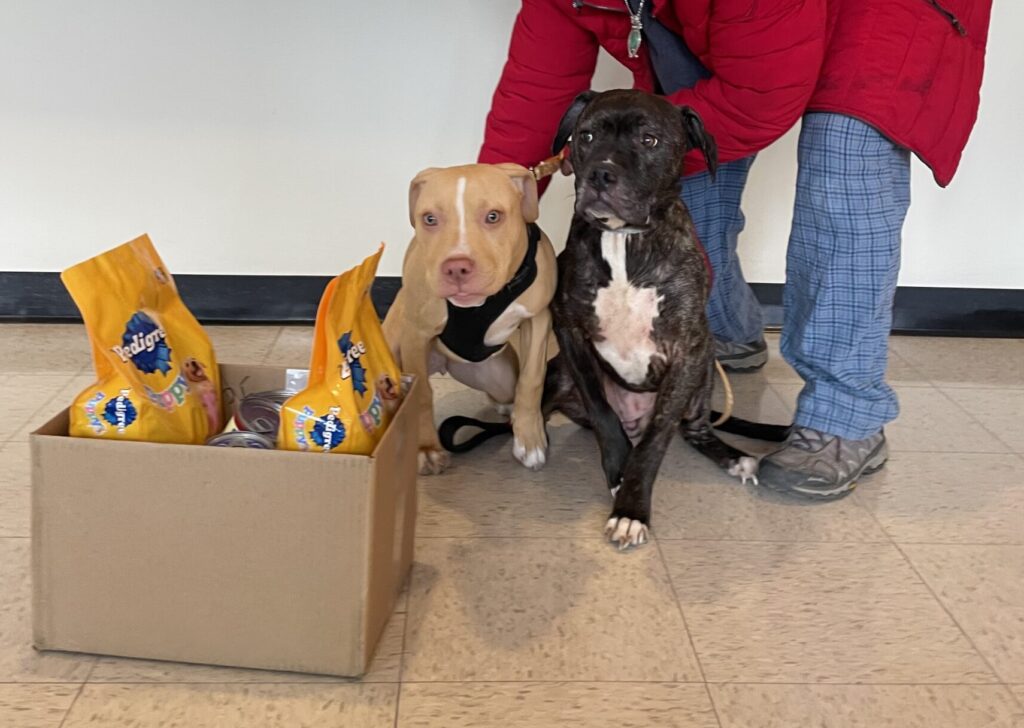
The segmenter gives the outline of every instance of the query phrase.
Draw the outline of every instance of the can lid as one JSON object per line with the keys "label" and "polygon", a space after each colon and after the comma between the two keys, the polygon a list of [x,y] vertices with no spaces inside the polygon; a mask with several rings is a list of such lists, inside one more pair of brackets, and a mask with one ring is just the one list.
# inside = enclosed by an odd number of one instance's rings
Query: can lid
{"label": "can lid", "polygon": [[206,445],[222,447],[235,447],[255,449],[266,449],[270,450],[275,449],[274,442],[269,438],[259,433],[243,431],[234,431],[219,434],[207,440]]}
{"label": "can lid", "polygon": [[279,427],[282,404],[261,394],[252,394],[243,399],[237,410],[236,415],[240,429],[275,436]]}

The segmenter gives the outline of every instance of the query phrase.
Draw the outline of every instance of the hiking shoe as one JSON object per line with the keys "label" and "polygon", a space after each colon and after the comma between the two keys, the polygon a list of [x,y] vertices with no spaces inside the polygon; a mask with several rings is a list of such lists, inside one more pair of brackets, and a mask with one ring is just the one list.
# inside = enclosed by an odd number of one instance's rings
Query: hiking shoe
{"label": "hiking shoe", "polygon": [[880,470],[887,458],[887,446],[883,430],[863,440],[850,440],[823,433],[811,428],[794,427],[782,448],[766,456],[761,462],[758,475],[761,484],[771,489],[815,499],[828,500],[840,498],[853,490],[859,477]]}
{"label": "hiking shoe", "polygon": [[768,358],[767,345],[763,339],[752,343],[743,343],[727,342],[715,339],[714,344],[714,355],[727,371],[740,372],[757,370],[764,366]]}

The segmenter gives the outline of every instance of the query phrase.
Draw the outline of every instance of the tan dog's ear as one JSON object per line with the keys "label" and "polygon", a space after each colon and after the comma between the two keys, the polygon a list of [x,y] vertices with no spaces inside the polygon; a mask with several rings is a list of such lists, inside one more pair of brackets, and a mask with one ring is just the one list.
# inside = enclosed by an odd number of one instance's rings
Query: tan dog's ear
{"label": "tan dog's ear", "polygon": [[539,216],[538,189],[537,182],[532,172],[526,168],[516,164],[504,163],[496,166],[507,174],[515,187],[519,190],[521,197],[521,209],[524,220],[528,223],[536,222]]}
{"label": "tan dog's ear", "polygon": [[408,210],[410,225],[415,228],[416,222],[414,218],[415,212],[415,206],[423,184],[432,176],[440,170],[437,168],[427,168],[418,173],[415,178],[411,181],[409,189],[409,205]]}

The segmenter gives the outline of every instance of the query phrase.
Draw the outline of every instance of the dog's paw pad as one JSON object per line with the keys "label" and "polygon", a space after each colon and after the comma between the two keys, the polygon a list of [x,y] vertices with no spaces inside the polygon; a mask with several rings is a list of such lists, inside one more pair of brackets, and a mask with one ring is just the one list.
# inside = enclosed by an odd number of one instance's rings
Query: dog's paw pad
{"label": "dog's paw pad", "polygon": [[758,462],[756,458],[748,456],[744,456],[737,459],[728,469],[728,474],[732,476],[740,478],[743,485],[747,485],[748,479],[755,486],[759,485],[759,481],[757,476],[758,468]]}
{"label": "dog's paw pad", "polygon": [[619,551],[632,547],[636,547],[645,544],[649,539],[649,530],[647,525],[638,520],[612,516],[606,524],[604,533],[610,542],[618,546]]}
{"label": "dog's paw pad", "polygon": [[613,487],[609,491],[613,503],[618,493],[621,488],[621,483]]}
{"label": "dog's paw pad", "polygon": [[546,464],[546,452],[544,447],[528,447],[521,442],[518,438],[515,438],[513,445],[513,455],[524,466],[532,470],[539,470]]}
{"label": "dog's paw pad", "polygon": [[434,449],[420,449],[418,456],[419,475],[434,475],[442,473],[447,468],[450,463],[450,456],[446,451]]}

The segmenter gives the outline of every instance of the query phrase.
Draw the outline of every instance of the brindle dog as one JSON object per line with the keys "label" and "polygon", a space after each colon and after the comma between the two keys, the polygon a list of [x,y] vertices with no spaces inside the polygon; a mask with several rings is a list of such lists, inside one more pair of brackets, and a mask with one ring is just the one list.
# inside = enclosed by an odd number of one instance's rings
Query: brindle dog
{"label": "brindle dog", "polygon": [[558,258],[558,289],[551,306],[560,353],[549,365],[545,389],[545,413],[559,410],[579,424],[594,429],[614,506],[604,532],[621,549],[646,543],[651,519],[652,487],[670,440],[680,426],[685,439],[732,474],[747,479],[756,473],[756,460],[722,442],[710,428],[710,399],[714,375],[713,343],[705,313],[710,286],[709,271],[690,216],[680,197],[680,171],[684,155],[692,148],[700,149],[713,175],[717,165],[717,148],[695,111],[639,91],[617,90],[598,94],[589,91],[577,97],[563,118],[553,147],[557,154],[571,138],[571,148],[564,172],[575,173],[575,212],[565,250]]}

